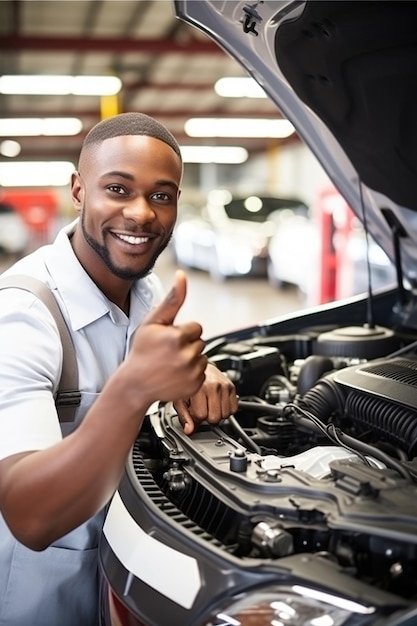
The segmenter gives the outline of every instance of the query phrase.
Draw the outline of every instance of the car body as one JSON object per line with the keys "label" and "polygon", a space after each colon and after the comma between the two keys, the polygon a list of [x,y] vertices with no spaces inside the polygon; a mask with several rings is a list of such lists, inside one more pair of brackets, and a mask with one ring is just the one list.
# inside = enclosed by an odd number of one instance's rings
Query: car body
{"label": "car body", "polygon": [[270,1],[264,2],[176,0],[175,9],[180,18],[209,34],[253,76],[298,130],[358,218],[396,266],[397,285],[271,320],[212,339],[206,346],[207,356],[235,382],[240,399],[238,412],[218,426],[203,425],[193,437],[184,436],[172,405],[160,403],[152,410],[130,454],[123,479],[109,507],[100,548],[103,624],[162,626],[414,626],[417,622],[417,204],[416,171],[417,119],[414,90],[417,77],[417,2]]}
{"label": "car body", "polygon": [[188,214],[179,221],[175,228],[172,241],[172,248],[175,260],[180,266],[205,271],[215,280],[221,281],[229,277],[240,276],[266,276],[269,241],[275,232],[281,212],[286,211],[295,214],[308,215],[308,206],[300,200],[292,198],[281,198],[259,194],[236,195],[225,189],[218,189],[209,193],[206,204],[198,214]]}

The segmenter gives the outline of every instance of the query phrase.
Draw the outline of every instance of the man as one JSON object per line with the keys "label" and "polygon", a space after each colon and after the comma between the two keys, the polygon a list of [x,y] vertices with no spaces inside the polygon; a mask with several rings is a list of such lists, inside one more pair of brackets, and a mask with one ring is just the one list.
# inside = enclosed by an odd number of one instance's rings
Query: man
{"label": "man", "polygon": [[160,284],[152,271],[155,261],[168,244],[175,224],[183,168],[178,143],[163,125],[140,113],[125,113],[101,122],[89,132],[82,146],[78,167],[71,181],[72,203],[80,217],[57,235],[55,243],[43,247],[17,262],[6,274],[27,274],[39,278],[51,288],[71,331],[77,355],[81,401],[74,428],[61,431],[54,402],[62,365],[62,347],[50,312],[35,296],[23,290],[7,289],[0,292],[0,516],[0,626],[95,626],[97,622],[97,544],[105,514],[105,507],[117,487],[128,454],[150,405],[157,401],[173,401],[185,433],[191,434],[201,420],[216,423],[238,409],[234,385],[203,356],[202,327],[195,321],[176,326],[175,318],[186,296],[186,276],[178,270],[171,291],[161,303]]}

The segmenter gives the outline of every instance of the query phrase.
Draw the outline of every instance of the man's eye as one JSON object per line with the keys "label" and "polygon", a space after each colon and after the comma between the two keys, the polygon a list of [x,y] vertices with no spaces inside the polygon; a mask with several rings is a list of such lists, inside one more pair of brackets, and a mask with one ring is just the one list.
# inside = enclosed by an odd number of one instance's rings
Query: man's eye
{"label": "man's eye", "polygon": [[110,185],[108,188],[109,190],[113,192],[121,195],[125,195],[126,193],[124,189],[119,185]]}
{"label": "man's eye", "polygon": [[161,192],[160,192],[153,194],[153,199],[157,201],[169,201],[171,198],[169,194]]}

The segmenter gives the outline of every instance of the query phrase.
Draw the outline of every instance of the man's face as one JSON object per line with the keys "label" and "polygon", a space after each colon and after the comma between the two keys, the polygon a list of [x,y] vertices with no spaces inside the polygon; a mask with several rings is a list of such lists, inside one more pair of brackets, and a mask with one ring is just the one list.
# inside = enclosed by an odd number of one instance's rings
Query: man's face
{"label": "man's face", "polygon": [[152,268],[157,258],[169,243],[175,223],[182,171],[181,161],[172,148],[160,140],[146,136],[127,135],[106,140],[97,146],[92,146],[81,156],[79,176],[74,176],[72,187],[74,206],[81,211],[81,232],[76,232],[73,243],[75,252],[85,269],[98,284],[104,284],[115,277],[126,280],[134,280],[145,276]]}

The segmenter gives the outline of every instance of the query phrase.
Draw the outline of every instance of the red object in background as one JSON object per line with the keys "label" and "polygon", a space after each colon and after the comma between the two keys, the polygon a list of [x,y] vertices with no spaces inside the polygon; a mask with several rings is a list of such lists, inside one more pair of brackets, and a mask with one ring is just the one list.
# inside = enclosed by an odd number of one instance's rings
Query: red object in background
{"label": "red object in background", "polygon": [[352,273],[353,269],[350,262],[347,248],[352,231],[355,218],[353,212],[341,194],[334,187],[326,187],[318,193],[317,200],[313,208],[313,215],[318,228],[320,243],[319,266],[319,274],[317,286],[317,292],[314,299],[314,304],[323,304],[351,295],[353,279]]}
{"label": "red object in background", "polygon": [[31,232],[40,235],[48,233],[57,215],[58,205],[56,196],[53,192],[47,191],[3,191],[0,195],[0,201],[10,205],[21,215]]}
{"label": "red object in background", "polygon": [[316,303],[320,304],[334,300],[336,287],[336,252],[334,246],[334,226],[332,206],[333,189],[323,189],[318,194],[313,212],[318,228],[320,244],[319,251],[319,278],[317,288]]}

